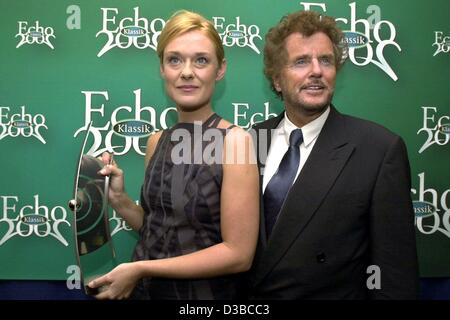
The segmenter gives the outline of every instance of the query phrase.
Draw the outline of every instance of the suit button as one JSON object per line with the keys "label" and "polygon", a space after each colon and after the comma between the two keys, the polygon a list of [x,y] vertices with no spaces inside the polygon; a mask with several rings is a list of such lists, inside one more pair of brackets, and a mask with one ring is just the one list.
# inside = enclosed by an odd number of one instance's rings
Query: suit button
{"label": "suit button", "polygon": [[326,261],[326,257],[325,253],[321,252],[322,253],[317,254],[316,258],[318,263],[324,263]]}

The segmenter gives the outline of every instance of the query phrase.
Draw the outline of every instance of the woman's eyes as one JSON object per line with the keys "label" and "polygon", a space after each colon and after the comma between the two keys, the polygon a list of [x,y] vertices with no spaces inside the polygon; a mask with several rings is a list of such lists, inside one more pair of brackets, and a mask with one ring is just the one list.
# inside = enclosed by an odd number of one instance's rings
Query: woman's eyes
{"label": "woman's eyes", "polygon": [[176,65],[180,63],[181,61],[178,57],[174,56],[170,57],[167,59],[168,63],[172,65]]}
{"label": "woman's eyes", "polygon": [[[176,65],[175,66],[180,64],[184,62],[183,61],[180,57],[175,56],[171,56],[167,58],[167,60],[168,64],[172,65]],[[209,63],[209,59],[206,57],[196,57],[194,61],[195,64],[201,66],[207,65]]]}
{"label": "woman's eyes", "polygon": [[199,57],[196,59],[196,63],[201,64],[199,65],[204,65],[208,63],[209,62],[207,58],[205,57]]}

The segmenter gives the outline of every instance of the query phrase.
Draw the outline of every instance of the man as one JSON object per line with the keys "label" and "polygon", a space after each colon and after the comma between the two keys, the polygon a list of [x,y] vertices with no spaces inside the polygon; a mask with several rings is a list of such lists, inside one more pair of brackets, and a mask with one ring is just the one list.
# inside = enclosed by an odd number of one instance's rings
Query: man
{"label": "man", "polygon": [[418,268],[415,240],[414,217],[410,195],[410,171],[405,144],[400,137],[375,123],[340,114],[331,103],[334,91],[336,74],[343,61],[342,33],[337,27],[334,19],[311,11],[302,11],[285,16],[266,36],[265,55],[265,74],[271,83],[273,90],[284,100],[285,112],[256,126],[258,156],[266,143],[269,149],[267,159],[259,157],[263,207],[258,247],[251,275],[251,297],[258,299],[416,299],[418,291]]}

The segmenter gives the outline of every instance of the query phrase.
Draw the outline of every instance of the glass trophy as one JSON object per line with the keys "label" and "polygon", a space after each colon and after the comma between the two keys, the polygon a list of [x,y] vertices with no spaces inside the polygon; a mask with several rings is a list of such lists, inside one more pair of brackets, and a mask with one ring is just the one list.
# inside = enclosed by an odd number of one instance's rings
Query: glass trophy
{"label": "glass trophy", "polygon": [[75,177],[74,194],[73,199],[69,201],[69,207],[73,211],[74,223],[75,244],[77,261],[80,270],[81,282],[87,295],[94,295],[100,292],[103,288],[92,289],[86,285],[94,279],[103,275],[115,267],[115,252],[110,233],[108,207],[109,176],[104,176],[98,173],[104,166],[102,161],[90,155],[83,153],[87,144],[91,123],[87,128],[80,154]]}

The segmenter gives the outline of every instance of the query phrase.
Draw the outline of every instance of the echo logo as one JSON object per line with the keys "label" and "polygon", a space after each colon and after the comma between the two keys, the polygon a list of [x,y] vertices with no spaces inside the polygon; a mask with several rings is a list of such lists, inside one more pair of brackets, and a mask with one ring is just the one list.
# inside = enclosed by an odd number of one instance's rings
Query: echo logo
{"label": "echo logo", "polygon": [[256,45],[254,41],[258,39],[262,40],[262,37],[260,35],[260,28],[255,25],[246,25],[241,23],[240,17],[236,17],[235,20],[227,24],[224,17],[213,17],[214,26],[218,32],[222,40],[223,45],[227,47],[237,46],[238,47],[248,47],[258,54],[260,54],[260,51]]}
{"label": "echo logo", "polygon": [[[93,143],[87,153],[96,157],[106,151],[115,153],[115,155],[122,155],[127,153],[133,148],[139,155],[145,155],[145,145],[140,144],[140,139],[147,137],[157,128],[157,122],[164,129],[168,128],[167,121],[169,112],[176,112],[176,108],[172,107],[168,107],[160,113],[152,106],[141,106],[141,89],[133,90],[134,96],[134,105],[125,105],[116,107],[112,106],[107,107],[109,110],[113,110],[110,117],[105,117],[105,103],[100,104],[100,106],[93,105],[93,98],[98,101],[98,99],[109,100],[109,95],[108,91],[81,91],[85,96],[85,124],[75,132],[74,137],[82,132],[86,131],[91,122],[96,125],[91,125],[89,131],[93,138]],[[143,120],[143,118],[149,118],[149,121]],[[98,126],[99,123],[103,123],[103,126]]]}
{"label": "echo logo", "polygon": [[34,195],[34,204],[22,206],[20,209],[16,207],[19,201],[19,197],[15,196],[0,196],[0,201],[3,214],[0,217],[0,225],[6,226],[4,233],[0,233],[0,246],[3,245],[13,237],[19,237],[26,238],[34,235],[41,238],[50,236],[54,238],[65,246],[68,246],[68,242],[62,234],[61,229],[62,225],[71,226],[67,219],[67,212],[62,206],[56,206],[52,208],[40,204],[39,195]]}
{"label": "echo logo", "polygon": [[101,8],[103,15],[103,23],[102,28],[96,35],[96,37],[103,34],[107,36],[107,42],[96,56],[100,57],[110,50],[116,47],[120,49],[126,49],[132,46],[139,49],[143,49],[150,48],[156,51],[157,40],[161,31],[165,24],[164,20],[160,18],[156,18],[150,21],[147,19],[139,16],[139,7],[134,7],[134,17],[128,17],[122,18],[116,25],[116,18],[119,12],[118,8]]}
{"label": "echo logo", "polygon": [[435,31],[435,41],[432,45],[437,47],[436,51],[434,52],[433,57],[441,53],[448,53],[450,50],[450,36],[443,36],[443,32],[441,31]]}
{"label": "echo logo", "polygon": [[45,44],[52,49],[55,49],[50,41],[50,38],[56,38],[54,34],[54,29],[50,27],[43,27],[39,25],[39,21],[35,22],[34,26],[28,27],[28,22],[24,21],[18,21],[19,27],[19,33],[14,37],[18,37],[21,39],[16,47],[18,48],[25,44],[34,44],[32,43],[41,44]]}
{"label": "echo logo", "polygon": [[10,114],[10,108],[0,106],[0,140],[4,139],[4,138],[9,136],[14,138],[20,136],[28,138],[30,137],[34,137],[44,144],[46,144],[46,142],[42,136],[41,129],[49,129],[45,124],[46,118],[41,114],[33,115],[26,113],[25,106],[20,106],[21,112],[17,113]]}
{"label": "echo logo", "polygon": [[418,130],[417,135],[423,132],[427,134],[427,139],[418,152],[419,153],[423,152],[431,146],[436,144],[440,146],[446,145],[450,140],[450,115],[443,115],[438,118],[435,118],[435,114],[439,111],[436,107],[428,107],[424,106],[426,107],[422,107],[423,111],[423,126]]}

